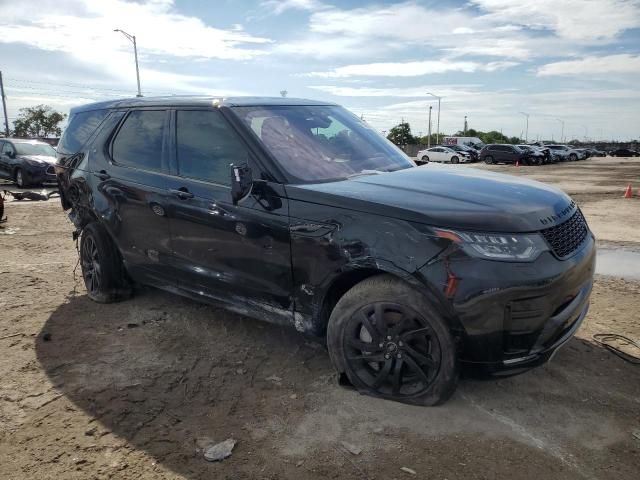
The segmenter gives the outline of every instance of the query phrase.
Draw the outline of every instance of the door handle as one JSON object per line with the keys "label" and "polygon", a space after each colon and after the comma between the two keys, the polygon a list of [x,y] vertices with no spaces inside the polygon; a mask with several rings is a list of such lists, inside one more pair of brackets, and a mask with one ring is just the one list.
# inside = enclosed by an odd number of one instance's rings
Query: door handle
{"label": "door handle", "polygon": [[104,181],[110,179],[110,175],[104,170],[100,170],[102,171],[96,172],[94,174],[95,176]]}
{"label": "door handle", "polygon": [[188,191],[187,187],[182,187],[178,189],[169,189],[169,193],[176,196],[182,200],[185,200],[190,199],[194,197],[194,194]]}

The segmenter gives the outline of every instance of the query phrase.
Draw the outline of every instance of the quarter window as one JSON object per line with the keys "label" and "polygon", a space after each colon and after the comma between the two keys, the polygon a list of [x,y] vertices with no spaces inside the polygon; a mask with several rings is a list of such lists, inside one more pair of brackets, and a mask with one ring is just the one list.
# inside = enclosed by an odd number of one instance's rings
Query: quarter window
{"label": "quarter window", "polygon": [[162,161],[163,131],[166,113],[165,111],[148,111],[138,110],[130,112],[116,136],[112,148],[113,159],[117,164],[141,169],[162,171]]}
{"label": "quarter window", "polygon": [[226,185],[230,185],[230,164],[247,163],[248,155],[248,150],[240,139],[217,110],[182,110],[177,112],[176,131],[176,150],[179,172],[180,176]]}
{"label": "quarter window", "polygon": [[108,110],[96,110],[78,113],[72,116],[68,125],[58,146],[58,151],[67,154],[73,154],[79,151],[84,144],[102,122],[109,112]]}

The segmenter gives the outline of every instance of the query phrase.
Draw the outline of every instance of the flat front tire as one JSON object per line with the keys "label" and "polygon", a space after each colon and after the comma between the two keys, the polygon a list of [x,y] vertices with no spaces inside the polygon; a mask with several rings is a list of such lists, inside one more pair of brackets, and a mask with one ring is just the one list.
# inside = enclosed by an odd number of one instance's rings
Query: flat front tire
{"label": "flat front tire", "polygon": [[333,365],[340,374],[344,373],[352,384],[360,393],[410,404],[433,406],[445,402],[455,391],[458,379],[458,364],[455,343],[443,317],[427,297],[404,282],[390,275],[380,275],[369,278],[354,286],[337,303],[330,316],[327,334],[328,349]]}
{"label": "flat front tire", "polygon": [[131,297],[132,291],[120,254],[113,241],[104,227],[98,223],[94,222],[86,226],[83,230],[80,245],[80,261],[83,278],[89,298],[99,303],[111,303]]}

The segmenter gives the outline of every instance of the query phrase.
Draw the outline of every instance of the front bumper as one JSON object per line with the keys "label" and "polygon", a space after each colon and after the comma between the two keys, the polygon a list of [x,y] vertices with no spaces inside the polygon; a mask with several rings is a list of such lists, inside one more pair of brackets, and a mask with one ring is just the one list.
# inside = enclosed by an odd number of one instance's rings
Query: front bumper
{"label": "front bumper", "polygon": [[514,263],[491,261],[468,257],[462,252],[458,251],[422,268],[421,273],[430,284],[440,288],[458,329],[461,340],[460,361],[467,372],[496,375],[511,375],[523,372],[547,361],[553,353],[573,336],[587,314],[595,266],[595,240],[590,233],[576,253],[566,260],[559,260],[550,252],[545,252],[533,263]]}
{"label": "front bumper", "polygon": [[47,164],[47,165],[40,166],[26,165],[23,171],[25,175],[28,182],[32,184],[57,183],[57,178],[54,165]]}

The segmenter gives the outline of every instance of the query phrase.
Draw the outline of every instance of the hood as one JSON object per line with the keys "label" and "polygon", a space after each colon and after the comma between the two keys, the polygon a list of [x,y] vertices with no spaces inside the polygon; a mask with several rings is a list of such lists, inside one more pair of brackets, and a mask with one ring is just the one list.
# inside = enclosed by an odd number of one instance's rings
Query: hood
{"label": "hood", "polygon": [[356,177],[342,181],[318,184],[287,186],[287,193],[291,199],[306,201],[428,224],[434,226],[481,231],[518,233],[539,231],[566,220],[577,208],[571,198],[557,188],[538,182],[517,177],[470,168],[429,165],[376,175]]}
{"label": "hood", "polygon": [[56,157],[52,156],[40,155],[18,155],[18,157],[22,159],[33,160],[43,162],[52,165],[56,163]]}

